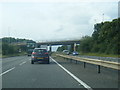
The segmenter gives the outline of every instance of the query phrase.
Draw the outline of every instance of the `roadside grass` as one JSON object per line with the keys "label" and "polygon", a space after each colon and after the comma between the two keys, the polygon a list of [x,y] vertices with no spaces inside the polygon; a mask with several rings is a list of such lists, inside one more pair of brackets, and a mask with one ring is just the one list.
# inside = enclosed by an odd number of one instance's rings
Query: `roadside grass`
{"label": "roadside grass", "polygon": [[7,55],[0,55],[0,58],[5,58],[9,57],[18,56],[26,55],[28,53],[24,52],[20,52],[22,53],[11,54]]}
{"label": "roadside grass", "polygon": [[80,55],[83,55],[94,56],[107,57],[111,57],[120,58],[120,55],[118,55],[106,54],[94,53],[80,53]]}
{"label": "roadside grass", "polygon": [[[94,53],[81,53],[80,51],[79,55],[83,55],[92,56],[105,57],[109,57],[120,58],[120,55],[107,54]],[[56,52],[56,53],[51,54],[53,55],[58,54],[63,54],[61,53]]]}

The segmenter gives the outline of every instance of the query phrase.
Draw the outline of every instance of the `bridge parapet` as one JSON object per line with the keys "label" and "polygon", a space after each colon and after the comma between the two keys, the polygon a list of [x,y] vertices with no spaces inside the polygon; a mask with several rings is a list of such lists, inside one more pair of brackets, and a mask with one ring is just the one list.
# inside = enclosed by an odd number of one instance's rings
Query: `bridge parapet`
{"label": "bridge parapet", "polygon": [[39,45],[70,45],[76,43],[76,44],[80,44],[80,40],[69,40],[67,41],[58,41],[46,42],[42,42],[36,43]]}

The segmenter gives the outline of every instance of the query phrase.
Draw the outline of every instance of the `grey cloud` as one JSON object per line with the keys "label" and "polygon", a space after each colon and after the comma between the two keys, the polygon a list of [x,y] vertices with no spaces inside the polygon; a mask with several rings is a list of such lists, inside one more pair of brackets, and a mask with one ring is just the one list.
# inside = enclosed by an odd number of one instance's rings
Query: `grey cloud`
{"label": "grey cloud", "polygon": [[82,25],[80,24],[84,25],[82,24],[88,24],[90,19],[88,16],[83,16],[85,15],[81,16],[83,15],[79,16],[77,16],[73,17],[71,22],[76,25]]}
{"label": "grey cloud", "polygon": [[63,27],[62,25],[57,29],[56,28],[55,32],[59,32],[65,29]]}

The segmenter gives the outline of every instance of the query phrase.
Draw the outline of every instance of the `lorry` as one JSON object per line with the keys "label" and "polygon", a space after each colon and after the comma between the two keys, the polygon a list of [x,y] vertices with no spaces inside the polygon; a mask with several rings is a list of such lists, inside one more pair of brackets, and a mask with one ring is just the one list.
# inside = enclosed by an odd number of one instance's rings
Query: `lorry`
{"label": "lorry", "polygon": [[34,48],[36,47],[36,42],[34,41],[31,41],[27,42],[27,55],[30,56],[31,56],[32,53]]}

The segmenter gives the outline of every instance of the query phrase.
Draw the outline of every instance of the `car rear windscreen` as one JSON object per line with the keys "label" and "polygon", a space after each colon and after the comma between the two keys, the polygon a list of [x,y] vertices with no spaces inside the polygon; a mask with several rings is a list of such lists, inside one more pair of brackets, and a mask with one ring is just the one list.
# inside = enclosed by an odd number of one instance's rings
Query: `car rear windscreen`
{"label": "car rear windscreen", "polygon": [[35,49],[34,52],[43,53],[47,52],[47,50],[43,49]]}

